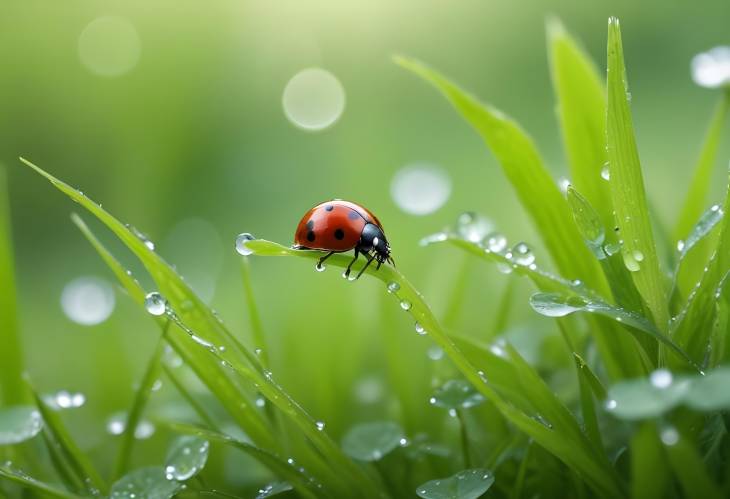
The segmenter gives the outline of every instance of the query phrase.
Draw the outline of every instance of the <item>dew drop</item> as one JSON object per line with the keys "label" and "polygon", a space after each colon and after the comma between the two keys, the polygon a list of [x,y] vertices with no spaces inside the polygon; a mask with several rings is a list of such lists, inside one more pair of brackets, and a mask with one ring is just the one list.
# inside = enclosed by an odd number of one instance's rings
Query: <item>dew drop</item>
{"label": "dew drop", "polygon": [[683,251],[684,247],[685,247],[685,243],[683,240],[679,240],[677,243],[677,249],[679,252]]}
{"label": "dew drop", "polygon": [[317,421],[315,424],[318,431],[323,431],[325,427],[325,423],[321,421]]}
{"label": "dew drop", "polygon": [[488,235],[486,239],[486,248],[495,253],[501,253],[507,246],[507,240],[505,236],[499,233],[493,233]]}
{"label": "dew drop", "polygon": [[670,446],[676,445],[679,442],[680,436],[676,428],[672,426],[667,426],[661,430],[660,437],[661,440],[665,445]]}
{"label": "dew drop", "polygon": [[494,224],[486,218],[474,212],[465,212],[460,215],[457,220],[457,233],[464,239],[473,243],[479,243],[493,230]]}
{"label": "dew drop", "polygon": [[615,410],[617,407],[617,401],[613,399],[610,399],[606,401],[605,406],[607,410]]}
{"label": "dew drop", "polygon": [[395,293],[400,290],[400,285],[396,282],[392,281],[394,282],[389,282],[387,285],[387,289],[388,293]]}
{"label": "dew drop", "polygon": [[249,233],[242,233],[237,236],[235,243],[236,250],[240,255],[247,256],[253,254],[253,250],[252,250],[247,247],[247,243],[256,239],[253,235]]}
{"label": "dew drop", "polygon": [[528,245],[524,242],[520,242],[515,245],[512,249],[513,256],[515,263],[520,265],[527,266],[535,262],[535,257]]}
{"label": "dew drop", "polygon": [[145,295],[144,305],[145,309],[152,315],[156,316],[160,316],[164,314],[167,310],[167,303],[164,297],[160,293],[156,292],[152,292]]}
{"label": "dew drop", "polygon": [[414,325],[415,330],[418,335],[424,335],[427,333],[426,332],[423,326],[418,322],[417,321]]}
{"label": "dew drop", "polygon": [[664,389],[669,387],[673,383],[673,378],[672,374],[669,370],[661,368],[654,371],[650,374],[650,381],[653,386],[660,389]]}
{"label": "dew drop", "polygon": [[621,248],[621,244],[619,243],[610,243],[604,246],[604,250],[608,256],[612,256],[619,252]]}
{"label": "dew drop", "polygon": [[634,250],[632,253],[633,258],[638,262],[640,262],[644,260],[644,254],[639,250]]}
{"label": "dew drop", "polygon": [[602,179],[609,181],[610,179],[610,175],[609,164],[605,163],[602,168],[600,174]]}
{"label": "dew drop", "polygon": [[640,266],[638,261],[634,258],[633,252],[624,251],[622,252],[623,260],[625,266],[628,270],[632,272],[636,272],[640,270]]}
{"label": "dew drop", "polygon": [[400,301],[400,305],[403,310],[407,311],[411,309],[412,307],[412,305],[410,301],[404,299]]}
{"label": "dew drop", "polygon": [[433,346],[427,350],[427,355],[429,359],[436,361],[442,359],[444,355],[444,350],[437,346]]}

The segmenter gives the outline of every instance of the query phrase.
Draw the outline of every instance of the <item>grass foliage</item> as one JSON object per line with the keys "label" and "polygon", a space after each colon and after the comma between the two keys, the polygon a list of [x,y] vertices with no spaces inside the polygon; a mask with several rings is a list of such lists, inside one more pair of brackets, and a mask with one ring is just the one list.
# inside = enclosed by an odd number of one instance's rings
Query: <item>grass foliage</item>
{"label": "grass foliage", "polygon": [[[393,414],[349,428],[340,442],[278,383],[270,365],[266,333],[259,311],[249,267],[261,256],[295,257],[312,265],[321,253],[297,250],[266,240],[249,241],[241,270],[253,346],[246,345],[187,285],[179,274],[125,224],[83,194],[25,159],[25,163],[112,232],[142,262],[166,308],[153,318],[159,327],[159,341],[136,390],[113,467],[99,471],[66,426],[63,417],[37,393],[23,375],[17,325],[12,254],[4,177],[0,176],[0,382],[4,410],[30,403],[38,410],[16,411],[38,419],[25,438],[0,415],[0,496],[20,497],[22,488],[32,497],[159,497],[184,496],[239,497],[235,485],[209,483],[219,475],[207,463],[208,449],[245,453],[267,469],[271,482],[262,486],[257,497],[285,494],[308,498],[409,497],[464,499],[482,497],[722,497],[730,493],[730,449],[725,412],[730,409],[727,336],[730,299],[730,194],[710,208],[706,198],[728,105],[727,91],[711,123],[670,245],[682,240],[681,249],[663,248],[679,263],[673,268],[664,267],[651,221],[635,135],[618,19],[608,24],[607,77],[604,84],[596,66],[556,19],[548,22],[548,50],[560,125],[572,184],[565,193],[557,186],[528,133],[501,111],[484,103],[421,62],[399,56],[396,62],[440,91],[483,140],[498,161],[543,242],[555,270],[537,266],[528,248],[508,248],[488,234],[473,235],[470,216],[423,240],[423,245],[443,244],[531,282],[536,290],[529,304],[513,304],[510,286],[499,306],[520,307],[552,318],[560,334],[553,360],[531,359],[500,335],[508,313],[501,314],[496,330],[481,336],[446,329],[418,290],[395,267],[368,268],[365,277],[381,280],[384,294],[411,316],[415,331],[434,342],[449,360],[447,382],[419,405],[440,407],[452,429],[442,445],[430,434],[409,434]],[[178,438],[169,448],[167,460],[148,468],[137,464],[135,432],[147,408],[156,378],[164,372],[195,416],[195,421],[168,419],[163,423]],[[71,218],[134,302],[144,308],[152,298],[79,216]],[[163,360],[169,350],[181,358],[222,410],[217,411]],[[409,372],[395,370],[394,388],[406,405]],[[351,257],[334,254],[326,266],[344,268]],[[388,357],[396,363],[406,354],[388,340]],[[708,258],[684,258],[701,246]],[[206,454],[186,459],[192,449]]]}

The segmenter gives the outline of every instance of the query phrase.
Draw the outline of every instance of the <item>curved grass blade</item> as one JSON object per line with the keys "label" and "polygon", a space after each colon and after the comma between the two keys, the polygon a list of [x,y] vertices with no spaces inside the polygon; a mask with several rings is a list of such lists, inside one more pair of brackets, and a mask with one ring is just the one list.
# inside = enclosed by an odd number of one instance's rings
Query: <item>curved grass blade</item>
{"label": "curved grass blade", "polygon": [[705,203],[709,189],[712,176],[712,170],[717,158],[717,153],[722,137],[722,133],[730,107],[730,89],[725,89],[711,120],[695,167],[694,172],[686,198],[678,217],[677,224],[673,232],[675,243],[681,241],[686,238],[705,207]]}
{"label": "curved grass blade", "polygon": [[[394,292],[389,293],[400,301],[406,300],[413,305],[407,310],[418,326],[417,330],[431,337],[472,385],[496,406],[508,420],[565,463],[605,497],[622,497],[622,486],[607,462],[595,455],[592,447],[581,433],[572,431],[566,436],[529,415],[515,405],[523,399],[522,403],[526,403],[518,388],[511,387],[514,377],[504,384],[506,392],[513,394],[514,398],[505,398],[490,380],[486,381],[483,376],[491,368],[490,357],[481,357],[481,352],[469,357],[444,331],[421,295],[404,276],[391,266],[384,266],[378,270],[369,266],[364,272],[381,281]],[[252,240],[245,245],[257,256],[286,256],[308,259],[314,262],[322,256],[321,252],[315,251],[297,250],[264,240]],[[348,255],[335,254],[327,259],[328,266],[347,267],[351,259]],[[359,262],[353,268],[356,272],[364,263]],[[579,442],[567,437],[577,437]]]}
{"label": "curved grass blade", "polygon": [[589,251],[583,245],[578,231],[573,224],[556,222],[570,220],[570,211],[557,185],[544,165],[533,141],[515,122],[500,111],[482,103],[437,72],[415,60],[399,57],[396,62],[433,85],[440,90],[460,113],[482,137],[501,164],[503,170],[516,191],[521,203],[528,213],[562,275],[573,278],[582,277],[592,287],[601,292],[608,288]]}
{"label": "curved grass blade", "polygon": [[86,492],[92,495],[108,491],[107,486],[87,456],[83,454],[76,444],[63,423],[59,414],[49,407],[43,399],[37,394],[30,384],[29,389],[34,396],[36,404],[45,424],[43,431],[47,442],[62,460],[67,469]]}
{"label": "curved grass blade", "polygon": [[28,400],[25,395],[22,375],[23,369],[23,358],[18,330],[14,268],[14,260],[12,247],[10,213],[6,174],[4,168],[0,166],[0,345],[0,367],[0,401],[7,405],[18,404]]}
{"label": "curved grass blade", "polygon": [[19,470],[10,467],[6,464],[0,464],[0,478],[2,478],[18,484],[41,497],[50,497],[60,499],[80,499],[85,496],[77,495],[68,491],[60,489],[40,481]]}
{"label": "curved grass blade", "polygon": [[[716,248],[702,276],[700,281],[690,295],[684,308],[673,321],[672,335],[677,344],[684,348],[690,356],[698,362],[704,362],[712,333],[716,302],[721,298],[725,275],[730,271],[730,217],[725,216],[722,220]],[[726,196],[722,209],[725,214],[730,209],[730,171]]]}
{"label": "curved grass blade", "polygon": [[[605,146],[606,138],[606,92],[595,64],[556,19],[548,19],[547,26],[551,75],[558,102],[558,116],[572,181],[579,191],[583,193],[592,205],[598,207],[601,222],[604,227],[613,226],[612,205],[608,184],[602,177],[608,160]],[[613,240],[612,233],[607,234],[609,241]]]}
{"label": "curved grass blade", "polygon": [[663,331],[667,328],[669,316],[665,291],[651,225],[629,103],[628,90],[619,23],[618,19],[610,17],[608,29],[608,71],[607,86],[608,96],[607,119],[608,156],[610,165],[610,184],[616,220],[623,243],[621,251],[627,266],[633,273],[633,280],[651,312],[654,323]]}
{"label": "curved grass blade", "polygon": [[218,432],[196,426],[178,423],[170,423],[169,427],[174,431],[203,438],[211,442],[215,442],[238,449],[256,459],[278,477],[290,483],[303,497],[317,499],[322,492],[313,479],[305,474],[298,468],[276,455],[250,444],[238,440]]}
{"label": "curved grass blade", "polygon": [[644,317],[633,312],[612,306],[599,300],[586,300],[581,297],[564,295],[557,293],[536,293],[530,297],[530,304],[536,312],[549,317],[563,317],[578,312],[592,313],[613,319],[625,326],[649,335],[662,344],[666,346],[680,358],[700,372],[700,367],[693,361],[691,357],[668,336],[659,331],[654,324]]}
{"label": "curved grass blade", "polygon": [[[331,468],[333,459],[345,470],[349,466],[353,476],[349,480],[362,483],[363,491],[375,487],[356,465],[347,459],[334,442],[316,428],[315,421],[271,379],[270,374],[266,376],[257,376],[257,371],[251,371],[237,359],[222,359],[217,349],[214,360],[200,349],[198,344],[190,344],[189,338],[168,334],[168,340],[182,358],[208,386],[239,424],[258,445],[268,444],[268,448],[277,448],[275,437],[263,418],[252,403],[246,402],[248,396],[229,378],[227,369],[223,365],[235,369],[236,373],[249,379],[253,378],[261,393],[271,400],[301,428],[305,428],[305,433],[330,459],[329,468],[322,468],[320,461],[309,447],[303,448],[309,453],[297,456],[299,460],[313,469],[319,470],[328,476],[321,476],[321,481],[333,487],[347,487],[347,479],[343,477],[342,469],[338,471]],[[138,283],[104,247],[85,225],[77,215],[72,218],[132,296],[137,303],[143,304],[145,295]],[[196,335],[177,315],[172,314],[167,317],[172,320],[188,335]],[[157,320],[162,325],[166,319],[159,316]],[[259,441],[249,432],[257,430],[255,434]],[[371,492],[375,497],[379,493]]]}

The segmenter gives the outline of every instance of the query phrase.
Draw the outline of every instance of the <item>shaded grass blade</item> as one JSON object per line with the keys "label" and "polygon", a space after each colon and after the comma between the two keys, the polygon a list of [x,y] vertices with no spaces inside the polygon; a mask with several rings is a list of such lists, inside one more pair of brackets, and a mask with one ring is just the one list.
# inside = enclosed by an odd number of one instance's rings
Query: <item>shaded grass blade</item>
{"label": "shaded grass blade", "polygon": [[79,449],[63,423],[59,414],[49,407],[41,397],[29,386],[45,424],[43,432],[49,445],[53,447],[52,452],[56,451],[83,490],[92,495],[106,492],[107,486],[86,455]]}
{"label": "shaded grass blade", "polygon": [[[326,433],[319,430],[314,419],[281,387],[273,381],[270,372],[264,371],[255,355],[242,346],[211,310],[193,292],[176,272],[130,230],[110,214],[81,193],[30,162],[21,158],[22,162],[47,179],[55,187],[88,210],[110,229],[141,261],[154,280],[174,311],[168,315],[193,341],[180,339],[177,344],[180,349],[189,349],[182,359],[195,361],[201,369],[210,369],[214,366],[224,370],[221,377],[226,378],[233,373],[257,387],[261,393],[295,424],[319,452],[327,456],[328,477],[321,477],[337,490],[351,490],[355,487],[359,495],[367,497],[382,496],[382,491],[379,485],[341,451],[337,445]],[[237,398],[232,395],[220,400],[230,406],[238,404],[231,414],[245,415],[246,421],[256,423],[261,426],[246,429],[252,439],[268,442],[268,447],[277,448],[277,443],[268,424],[259,414],[246,397]],[[220,376],[206,378],[215,383],[221,383]],[[199,334],[204,334],[205,349],[201,347]],[[304,459],[311,463],[315,456],[312,450],[311,459]],[[225,347],[225,355],[220,347]],[[169,337],[178,338],[178,334]]]}
{"label": "shaded grass blade", "polygon": [[573,224],[558,222],[570,220],[570,211],[557,185],[546,168],[531,138],[511,119],[498,110],[483,104],[437,72],[414,60],[403,58],[396,58],[397,63],[430,83],[440,90],[460,113],[480,134],[499,161],[506,175],[516,191],[521,203],[528,213],[562,275],[572,278],[584,278],[595,290],[604,291],[607,287],[595,261],[582,243],[579,233]]}
{"label": "shaded grass blade", "polygon": [[634,269],[633,280],[651,312],[656,325],[664,332],[667,327],[669,317],[663,279],[660,269],[649,214],[629,103],[628,90],[619,23],[618,19],[610,18],[608,28],[608,68],[607,87],[608,95],[607,118],[607,138],[611,194],[616,215],[616,221],[623,243],[621,251],[628,268]]}
{"label": "shaded grass blade", "polygon": [[[84,497],[55,487],[40,481],[19,470],[11,468],[6,465],[0,464],[0,478],[2,478],[20,485],[29,491],[42,497],[49,497],[61,499],[79,499]],[[2,494],[1,489],[0,494]]]}
{"label": "shaded grass blade", "polygon": [[608,183],[600,177],[608,159],[605,146],[606,138],[606,92],[595,64],[578,45],[557,19],[549,19],[547,25],[551,72],[553,85],[558,102],[557,112],[571,176],[571,181],[586,197],[592,205],[598,207],[603,226],[609,227],[613,226],[612,205]]}
{"label": "shaded grass blade", "polygon": [[730,107],[730,89],[725,89],[711,120],[695,167],[694,172],[686,198],[682,206],[673,235],[675,243],[684,240],[690,232],[693,226],[704,210],[712,176],[712,170],[717,158],[717,153],[722,137],[722,133]]}
{"label": "shaded grass blade", "polygon": [[251,282],[250,269],[250,262],[246,256],[241,259],[241,266],[242,280],[246,299],[246,303],[248,311],[254,343],[254,348],[259,349],[259,358],[265,369],[269,366],[268,354],[268,349],[258,308],[256,304],[253,287]]}
{"label": "shaded grass blade", "polygon": [[18,330],[14,268],[10,215],[6,173],[4,168],[0,166],[0,345],[0,367],[0,401],[7,405],[12,405],[26,401],[22,376],[23,366],[23,357]]}
{"label": "shaded grass blade", "polygon": [[671,484],[669,470],[656,429],[654,422],[646,422],[639,425],[632,437],[630,445],[631,459],[631,497],[635,499],[661,499],[665,497],[667,486]]}
{"label": "shaded grass blade", "polygon": [[[398,291],[390,294],[397,299],[409,301],[413,306],[407,311],[425,332],[449,357],[457,368],[474,387],[495,405],[508,420],[565,463],[605,497],[620,497],[622,486],[608,463],[595,454],[592,447],[582,434],[573,417],[555,405],[544,411],[555,418],[555,422],[565,426],[565,432],[558,431],[557,427],[551,428],[522,410],[530,407],[519,386],[514,385],[516,378],[513,371],[504,377],[506,381],[501,386],[510,397],[505,397],[493,384],[492,379],[482,377],[499,362],[506,363],[501,357],[487,354],[481,349],[476,349],[472,355],[467,354],[442,328],[422,296],[401,273],[388,265],[376,270],[370,267],[364,273],[377,278],[387,285],[394,283],[398,285]],[[320,259],[322,252],[297,250],[264,240],[255,240],[247,243],[246,247],[258,256],[291,256],[313,260]],[[336,254],[328,258],[328,266],[347,267],[350,261],[348,255]],[[538,384],[539,377],[523,371],[521,375]],[[364,264],[359,262],[353,268],[356,272]],[[548,397],[547,392],[541,391],[540,398]],[[527,369],[527,364],[522,364],[522,369]],[[537,389],[545,384],[540,382]]]}

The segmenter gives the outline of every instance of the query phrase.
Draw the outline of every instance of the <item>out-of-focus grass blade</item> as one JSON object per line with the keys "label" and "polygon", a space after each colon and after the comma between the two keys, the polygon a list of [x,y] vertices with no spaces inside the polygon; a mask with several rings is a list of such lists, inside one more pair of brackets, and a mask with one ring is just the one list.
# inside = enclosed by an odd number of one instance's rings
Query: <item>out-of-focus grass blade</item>
{"label": "out-of-focus grass blade", "polygon": [[304,497],[315,499],[323,492],[317,488],[315,482],[295,466],[290,464],[280,457],[267,451],[245,442],[240,441],[224,434],[192,425],[177,423],[169,423],[170,428],[174,431],[197,436],[212,442],[220,443],[241,450],[257,460],[278,477],[290,483]]}
{"label": "out-of-focus grass blade", "polygon": [[684,203],[678,217],[677,224],[673,232],[674,242],[677,243],[685,239],[706,206],[705,204],[711,181],[713,167],[716,161],[717,153],[721,140],[724,126],[730,107],[730,89],[725,89],[721,101],[718,105],[709,125],[700,154],[694,169],[694,174]]}
{"label": "out-of-focus grass blade", "polygon": [[4,464],[0,464],[0,477],[20,485],[24,488],[41,497],[49,497],[61,499],[80,499],[85,496],[77,495],[68,491],[59,489],[53,486],[40,481],[17,469],[11,468]]}
{"label": "out-of-focus grass blade", "polygon": [[[724,216],[721,224],[716,248],[697,286],[690,295],[687,304],[673,322],[672,334],[676,342],[694,359],[698,362],[704,361],[712,332],[715,308],[715,303],[722,297],[722,285],[726,274],[730,268],[730,217]],[[728,186],[722,210],[726,214],[730,208],[730,171],[728,177]]]}
{"label": "out-of-focus grass blade", "polygon": [[[465,351],[461,341],[457,344],[444,331],[422,296],[404,276],[390,265],[384,265],[380,270],[369,268],[364,272],[382,281],[392,296],[400,301],[404,300],[412,304],[407,311],[417,323],[418,330],[431,337],[472,385],[496,406],[505,418],[574,470],[604,497],[622,497],[622,486],[607,462],[595,454],[592,447],[579,430],[570,429],[567,434],[540,421],[537,414],[526,414],[521,408],[530,409],[530,405],[524,394],[521,385],[514,384],[517,378],[513,371],[494,371],[497,362],[506,363],[503,358],[479,347],[474,348],[471,354]],[[264,240],[252,240],[245,245],[256,256],[289,256],[312,260],[320,259],[322,252],[297,250]],[[328,266],[347,267],[350,260],[349,256],[336,254],[328,258]],[[494,378],[501,376],[504,380],[499,387],[511,395],[507,399],[494,385]],[[357,272],[363,264],[359,263],[352,267]],[[556,415],[561,410],[554,408]],[[562,422],[562,416],[555,421]],[[580,440],[575,440],[576,434]]]}
{"label": "out-of-focus grass blade", "polygon": [[432,84],[443,93],[468,122],[477,130],[502,165],[503,170],[514,187],[523,206],[528,213],[562,275],[572,279],[583,278],[592,287],[601,293],[608,289],[605,281],[590,253],[581,242],[581,238],[574,224],[567,223],[570,218],[570,211],[557,185],[545,167],[533,141],[514,121],[499,111],[482,103],[437,72],[414,60],[398,57],[395,62]]}
{"label": "out-of-focus grass blade", "polygon": [[[607,162],[606,145],[606,92],[595,64],[565,30],[557,19],[551,18],[547,23],[551,75],[558,103],[558,114],[565,149],[571,174],[571,181],[599,211],[602,226],[611,227],[613,223],[612,206],[608,183],[600,176]],[[607,236],[611,240],[612,232]]]}
{"label": "out-of-focus grass blade", "polygon": [[47,442],[56,450],[70,471],[88,494],[106,493],[107,486],[86,455],[79,449],[63,423],[59,414],[49,407],[43,399],[29,386],[45,424],[43,431],[47,438]]}
{"label": "out-of-focus grass blade", "polygon": [[668,427],[661,430],[663,436],[662,440],[671,439],[665,443],[665,450],[669,462],[685,492],[686,497],[698,497],[710,499],[719,499],[725,496],[711,478],[708,473],[707,468],[700,455],[689,440],[676,429],[672,427]]}
{"label": "out-of-focus grass blade", "polygon": [[665,497],[666,488],[671,482],[669,472],[664,453],[653,422],[646,422],[639,425],[630,442],[631,460],[631,498],[636,499],[661,499]]}
{"label": "out-of-focus grass blade", "polygon": [[586,435],[593,445],[597,453],[604,452],[603,443],[597,417],[594,396],[600,401],[605,400],[605,390],[598,379],[585,362],[575,351],[573,354],[576,366],[578,377],[581,408]]}
{"label": "out-of-focus grass blade", "polygon": [[0,367],[0,401],[7,405],[13,405],[25,401],[23,379],[22,381],[23,359],[18,331],[15,284],[10,214],[6,174],[4,168],[0,165],[0,346]]}
{"label": "out-of-focus grass blade", "polygon": [[268,367],[268,349],[259,312],[257,307],[250,275],[250,262],[246,256],[241,259],[241,265],[242,279],[244,290],[246,297],[246,302],[250,320],[253,339],[255,344],[254,347],[260,350],[259,358],[264,368]]}
{"label": "out-of-focus grass blade", "polygon": [[126,473],[128,470],[133,447],[135,440],[135,432],[143,414],[152,391],[152,387],[156,380],[160,370],[160,362],[164,351],[165,343],[165,339],[170,323],[166,322],[161,336],[145,370],[143,377],[135,393],[131,409],[127,413],[125,428],[121,437],[120,443],[114,470],[113,481],[115,481]]}
{"label": "out-of-focus grass blade", "polygon": [[[342,491],[356,489],[358,494],[365,497],[381,496],[381,487],[356,464],[346,456],[331,438],[317,427],[316,422],[283,388],[273,381],[271,373],[263,370],[256,356],[242,345],[207,306],[194,293],[178,274],[127,227],[79,191],[69,186],[30,162],[21,158],[22,162],[50,181],[54,186],[95,215],[103,223],[139,258],[154,280],[174,312],[167,316],[192,338],[178,342],[181,347],[191,349],[188,356],[183,356],[183,360],[194,359],[200,365],[209,368],[213,365],[228,367],[231,371],[224,371],[223,377],[227,378],[231,372],[257,386],[260,392],[296,425],[319,452],[327,456],[328,474],[321,478],[336,490]],[[227,400],[220,400],[229,404],[238,403],[238,408],[232,412],[246,415],[248,421],[261,423],[260,427],[246,430],[253,440],[256,431],[256,437],[269,443],[268,447],[277,448],[277,442],[265,420],[259,416],[254,420],[254,415],[258,414],[247,398],[230,396]],[[309,457],[315,458],[314,451],[310,449]],[[313,462],[303,454],[304,461]],[[221,381],[212,377],[212,381]]]}
{"label": "out-of-focus grass blade", "polygon": [[608,69],[607,86],[608,96],[607,119],[607,138],[611,193],[616,216],[616,224],[620,229],[620,236],[623,241],[621,251],[628,269],[633,271],[633,278],[637,288],[651,310],[655,324],[664,332],[667,327],[669,317],[663,279],[659,265],[644,187],[629,102],[628,86],[625,69],[621,37],[618,18],[610,18],[608,29]]}

